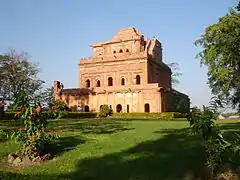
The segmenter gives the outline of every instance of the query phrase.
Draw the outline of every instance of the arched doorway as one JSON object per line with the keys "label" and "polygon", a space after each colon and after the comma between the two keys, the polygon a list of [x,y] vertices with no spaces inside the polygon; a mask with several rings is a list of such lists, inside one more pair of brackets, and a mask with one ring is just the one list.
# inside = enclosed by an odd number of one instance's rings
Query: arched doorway
{"label": "arched doorway", "polygon": [[116,111],[119,113],[122,112],[122,105],[120,104],[119,103],[116,107]]}
{"label": "arched doorway", "polygon": [[89,112],[90,110],[89,111],[89,106],[87,104],[84,108],[84,112]]}
{"label": "arched doorway", "polygon": [[145,113],[146,112],[150,112],[150,106],[147,102],[144,106]]}

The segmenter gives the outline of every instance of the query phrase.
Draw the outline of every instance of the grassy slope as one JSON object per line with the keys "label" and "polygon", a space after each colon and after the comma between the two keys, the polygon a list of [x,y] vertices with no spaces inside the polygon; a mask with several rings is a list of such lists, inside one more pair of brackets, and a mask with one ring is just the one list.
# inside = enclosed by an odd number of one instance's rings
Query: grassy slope
{"label": "grassy slope", "polygon": [[[136,121],[125,121],[103,120],[69,120],[51,121],[50,126],[56,130],[60,129],[64,131],[59,143],[62,145],[61,155],[57,158],[38,167],[33,167],[15,171],[17,170],[7,169],[12,172],[11,177],[15,177],[15,179],[37,179],[38,174],[40,179],[58,179],[61,177],[67,179],[112,179],[116,180],[129,179],[183,179],[188,172],[199,169],[203,162],[202,150],[196,142],[196,139],[190,136],[187,129],[188,123],[184,121]],[[14,152],[18,147],[12,142],[2,142],[0,145],[0,153],[1,161],[4,162],[4,158],[11,152]],[[220,124],[228,123],[224,125],[226,129],[232,129],[236,127],[236,123],[231,125],[228,121],[221,121]],[[11,123],[7,128],[20,127],[17,123]],[[6,128],[6,121],[0,124],[0,128]],[[3,163],[1,166],[3,171],[7,170]]]}

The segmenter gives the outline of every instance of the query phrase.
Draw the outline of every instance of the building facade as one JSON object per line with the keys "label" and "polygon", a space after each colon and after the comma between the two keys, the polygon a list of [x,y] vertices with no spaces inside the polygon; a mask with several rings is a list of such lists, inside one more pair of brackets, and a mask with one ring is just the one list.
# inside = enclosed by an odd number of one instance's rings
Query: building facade
{"label": "building facade", "polygon": [[[190,101],[188,96],[172,89],[171,74],[172,74],[171,70],[162,60],[162,44],[156,39],[149,40],[134,28],[123,28],[110,41],[95,43],[92,46],[92,57],[87,59],[81,59],[79,65],[79,88],[69,89],[64,89],[59,81],[54,81],[54,93],[55,99],[61,99],[71,108],[80,107],[85,111],[99,111],[102,104],[107,104],[112,108],[114,112],[155,112],[178,111],[188,111],[190,107]],[[175,98],[178,102],[174,102]],[[177,105],[180,108],[176,109]]]}

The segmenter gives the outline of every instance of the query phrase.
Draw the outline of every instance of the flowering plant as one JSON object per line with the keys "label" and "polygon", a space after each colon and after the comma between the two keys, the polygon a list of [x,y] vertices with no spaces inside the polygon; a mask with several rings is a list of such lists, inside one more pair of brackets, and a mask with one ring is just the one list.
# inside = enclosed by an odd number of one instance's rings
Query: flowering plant
{"label": "flowering plant", "polygon": [[23,106],[18,108],[19,111],[16,112],[16,117],[17,117],[23,121],[25,126],[21,128],[18,129],[18,131],[14,132],[12,136],[13,137],[20,143],[22,144],[22,150],[23,154],[27,155],[30,159],[32,159],[37,156],[39,156],[50,153],[52,152],[46,152],[47,148],[48,150],[48,145],[49,145],[57,138],[58,138],[61,133],[61,131],[57,133],[53,131],[50,131],[46,129],[47,123],[46,118],[42,112],[40,107],[36,108],[34,108],[30,106]]}

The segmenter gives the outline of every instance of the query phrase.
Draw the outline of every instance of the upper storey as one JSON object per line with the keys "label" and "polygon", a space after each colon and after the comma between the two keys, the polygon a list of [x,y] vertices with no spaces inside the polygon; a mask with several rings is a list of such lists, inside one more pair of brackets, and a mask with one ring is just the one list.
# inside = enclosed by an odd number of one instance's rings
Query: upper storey
{"label": "upper storey", "polygon": [[128,59],[132,59],[145,58],[151,57],[157,61],[162,63],[162,50],[161,43],[156,39],[149,40],[133,27],[129,28],[120,29],[120,31],[111,39],[113,40],[103,42],[95,43],[92,46],[93,50],[93,54],[92,58],[86,59],[81,59],[80,64],[96,63],[97,62],[112,61]]}

